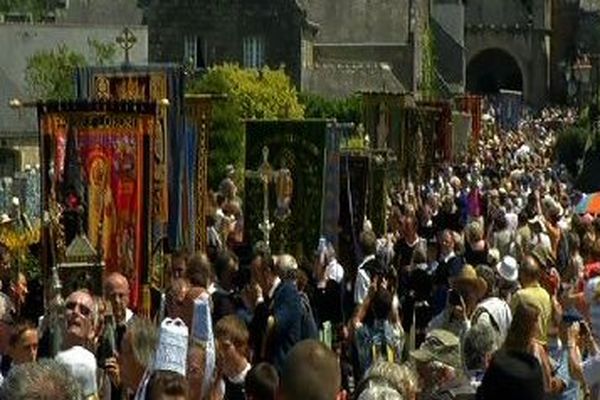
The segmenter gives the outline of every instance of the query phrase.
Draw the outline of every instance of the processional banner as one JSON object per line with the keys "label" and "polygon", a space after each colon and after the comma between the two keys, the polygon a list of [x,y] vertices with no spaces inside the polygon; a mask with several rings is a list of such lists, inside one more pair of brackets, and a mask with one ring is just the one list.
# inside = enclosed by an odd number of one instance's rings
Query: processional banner
{"label": "processional banner", "polygon": [[70,102],[64,103],[43,104],[38,107],[38,115],[41,134],[42,190],[43,210],[50,210],[53,205],[59,205],[61,209],[75,211],[76,219],[63,218],[62,223],[66,234],[65,247],[73,238],[73,232],[83,231],[96,251],[103,259],[107,272],[119,271],[131,281],[132,307],[138,307],[140,286],[144,281],[144,272],[149,260],[149,216],[152,205],[151,192],[154,171],[150,156],[155,132],[157,107],[154,103],[130,102]]}
{"label": "processional banner", "polygon": [[199,163],[208,156],[207,149],[200,151],[194,147],[198,140],[190,132],[194,131],[194,123],[186,125],[184,114],[184,73],[180,66],[173,64],[156,64],[144,66],[125,65],[118,67],[94,67],[81,69],[78,73],[78,97],[99,100],[135,100],[159,102],[168,100],[169,105],[160,109],[151,161],[154,169],[153,182],[153,204],[151,224],[153,256],[149,267],[149,281],[156,287],[163,287],[164,272],[159,267],[165,263],[161,261],[162,251],[158,251],[166,239],[170,250],[183,249],[190,251],[202,249],[195,237],[202,237],[203,227],[198,234],[198,227],[195,223],[197,204],[201,199],[195,194],[206,191],[206,180],[197,181],[194,171]]}
{"label": "processional banner", "polygon": [[348,140],[352,135],[355,129],[354,123],[340,123],[330,122],[327,124],[326,141],[326,149],[325,164],[323,182],[323,197],[322,210],[321,235],[337,248],[340,229],[339,223],[340,209],[340,196],[341,148],[341,143]]}
{"label": "processional banner", "polygon": [[472,128],[472,118],[470,114],[463,112],[453,112],[453,154],[455,160],[459,160],[468,154]]}
{"label": "processional banner", "polygon": [[[318,245],[323,219],[323,197],[324,167],[326,162],[327,120],[304,120],[302,121],[246,121],[246,168],[248,172],[255,171],[263,164],[263,149],[268,148],[268,162],[274,171],[288,171],[281,176],[291,175],[287,185],[279,185],[277,181],[270,184],[268,197],[270,220],[275,223],[271,236],[271,247],[274,252],[287,252],[300,258],[305,257],[310,258]],[[264,218],[263,213],[264,188],[260,179],[247,177],[245,183],[245,203],[253,206],[248,208],[244,223],[246,240],[253,244],[262,239],[263,235],[259,227]]]}
{"label": "processional banner", "polygon": [[453,157],[452,136],[452,112],[451,103],[448,101],[425,101],[416,103],[419,105],[432,108],[439,110],[439,117],[437,120],[435,136],[433,146],[434,146],[435,160],[437,162],[447,162],[451,161]]}
{"label": "processional banner", "polygon": [[399,115],[399,109],[413,104],[413,100],[409,95],[386,93],[375,93],[362,93],[363,102],[362,109],[362,115],[366,131],[369,135],[375,149],[382,149],[389,148],[395,150],[399,147],[398,139],[400,134]]}
{"label": "processional banner", "polygon": [[436,130],[441,112],[439,109],[430,107],[407,107],[401,109],[401,117],[399,121],[400,127],[400,133],[398,142],[398,146],[396,151],[399,169],[402,178],[414,182],[422,182],[428,178],[436,161]]}
{"label": "processional banner", "polygon": [[188,235],[183,235],[187,242],[187,248],[203,251],[207,250],[207,230],[206,217],[208,213],[208,139],[211,120],[213,100],[211,96],[195,96],[186,96],[185,109],[185,137],[181,141],[183,145],[181,154],[185,159],[186,168],[183,169],[183,182],[189,183],[182,185],[183,192],[181,197],[182,205],[182,225],[193,228],[187,230]]}
{"label": "processional banner", "polygon": [[457,108],[462,111],[470,114],[472,118],[472,143],[478,143],[482,132],[482,115],[483,99],[481,96],[473,95],[464,95],[466,96],[457,97],[456,100]]}

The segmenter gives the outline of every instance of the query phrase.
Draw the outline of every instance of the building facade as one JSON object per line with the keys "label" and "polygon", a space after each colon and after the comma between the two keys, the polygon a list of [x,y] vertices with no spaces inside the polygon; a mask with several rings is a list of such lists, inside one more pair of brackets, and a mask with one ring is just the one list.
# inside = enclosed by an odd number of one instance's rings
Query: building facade
{"label": "building facade", "polygon": [[[40,51],[48,51],[62,45],[73,51],[81,54],[91,63],[94,59],[94,51],[88,41],[93,40],[103,43],[114,43],[116,38],[124,30],[124,25],[96,25],[56,24],[6,23],[0,25],[0,91],[0,148],[5,150],[13,156],[0,158],[0,164],[4,160],[12,166],[4,168],[0,165],[0,171],[5,174],[16,166],[18,170],[27,164],[37,164],[38,128],[36,110],[29,108],[14,110],[9,107],[9,102],[15,98],[24,101],[34,100],[28,89],[25,73],[28,59]],[[129,26],[138,40],[130,53],[131,62],[145,64],[148,60],[148,41],[147,28],[143,26]],[[122,53],[118,51],[116,63],[123,59]]]}

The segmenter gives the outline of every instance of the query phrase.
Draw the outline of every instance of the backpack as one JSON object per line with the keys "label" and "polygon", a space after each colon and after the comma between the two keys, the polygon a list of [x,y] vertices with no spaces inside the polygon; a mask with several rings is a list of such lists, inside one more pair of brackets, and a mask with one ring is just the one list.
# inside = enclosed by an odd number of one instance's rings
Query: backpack
{"label": "backpack", "polygon": [[301,340],[310,339],[318,339],[319,335],[317,327],[310,302],[310,301],[306,293],[300,293],[301,305]]}
{"label": "backpack", "polygon": [[393,363],[397,361],[394,349],[388,342],[386,337],[385,332],[378,332],[372,337],[371,344],[371,365],[374,365],[380,362],[388,362]]}

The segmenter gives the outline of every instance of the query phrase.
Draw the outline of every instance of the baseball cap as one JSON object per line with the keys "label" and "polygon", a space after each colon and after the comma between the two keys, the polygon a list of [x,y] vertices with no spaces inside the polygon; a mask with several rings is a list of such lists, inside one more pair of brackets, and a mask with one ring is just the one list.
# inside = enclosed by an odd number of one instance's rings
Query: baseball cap
{"label": "baseball cap", "polygon": [[432,361],[439,361],[458,370],[461,366],[461,360],[459,346],[459,339],[456,335],[449,331],[440,329],[432,330],[421,345],[419,349],[415,350],[410,353],[411,357],[418,361],[426,363]]}

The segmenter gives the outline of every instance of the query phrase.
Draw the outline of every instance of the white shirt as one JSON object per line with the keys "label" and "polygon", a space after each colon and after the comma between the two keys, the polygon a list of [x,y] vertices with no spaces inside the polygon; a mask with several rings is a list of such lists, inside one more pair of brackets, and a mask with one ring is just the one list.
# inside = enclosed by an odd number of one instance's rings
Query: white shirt
{"label": "white shirt", "polygon": [[249,372],[251,368],[251,364],[247,363],[245,368],[237,375],[235,377],[229,378],[229,381],[234,384],[240,384],[244,383],[248,372]]}
{"label": "white shirt", "polygon": [[318,284],[318,288],[322,289],[326,287],[327,280],[332,280],[339,284],[340,284],[344,276],[344,270],[340,263],[336,259],[332,259],[329,263],[325,268],[324,277]]}
{"label": "white shirt", "polygon": [[355,304],[362,304],[368,293],[369,287],[371,283],[371,280],[367,272],[364,268],[366,264],[375,259],[375,255],[370,255],[365,257],[361,264],[359,265],[357,273],[354,291],[354,300]]}
{"label": "white shirt", "polygon": [[281,283],[281,279],[278,277],[276,277],[271,288],[268,293],[269,299],[273,299],[273,296],[277,288]]}
{"label": "white shirt", "polygon": [[132,310],[128,308],[126,308],[125,313],[125,324],[128,324],[131,319],[133,318],[134,314]]}
{"label": "white shirt", "polygon": [[449,254],[442,258],[443,263],[447,263],[453,258],[456,256],[454,251],[451,251]]}

